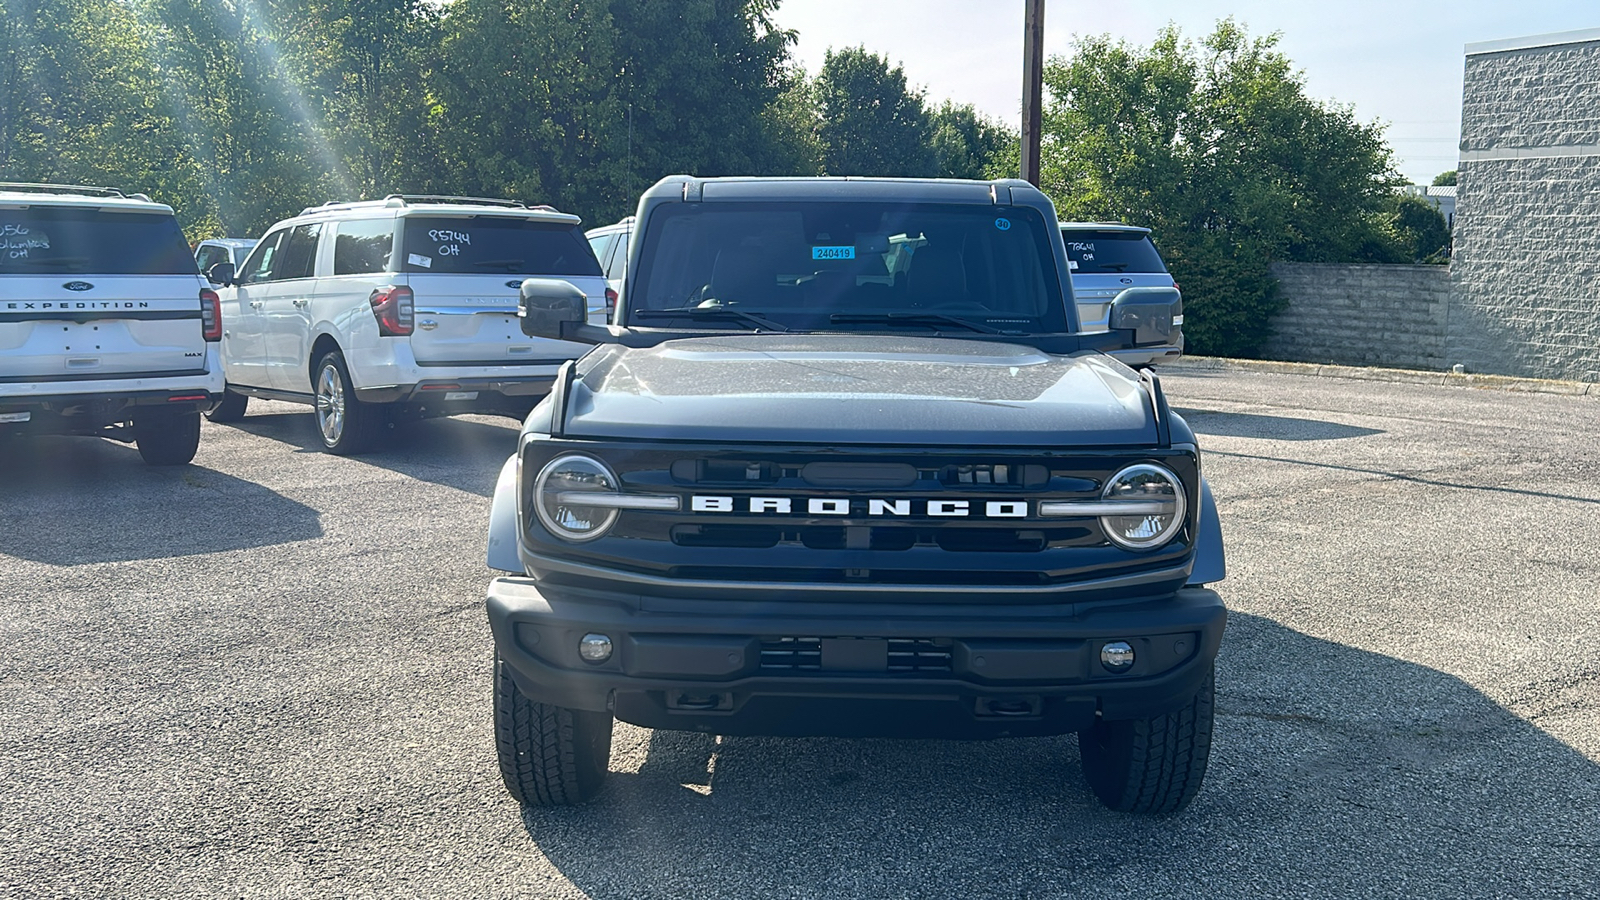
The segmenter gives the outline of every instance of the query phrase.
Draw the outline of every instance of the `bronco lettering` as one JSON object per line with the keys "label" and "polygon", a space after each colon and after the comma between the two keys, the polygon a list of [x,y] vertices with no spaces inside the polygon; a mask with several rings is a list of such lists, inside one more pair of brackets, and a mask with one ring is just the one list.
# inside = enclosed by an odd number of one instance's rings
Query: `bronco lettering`
{"label": "bronco lettering", "polygon": [[[858,498],[812,498],[804,502],[804,514],[834,516],[901,517],[913,515],[913,510],[925,516],[945,518],[975,517],[986,518],[1022,518],[1028,516],[1029,502],[1020,500],[990,501]],[[693,512],[770,514],[793,515],[801,508],[789,497],[753,497],[739,498],[729,496],[695,495],[690,498],[689,509]]]}

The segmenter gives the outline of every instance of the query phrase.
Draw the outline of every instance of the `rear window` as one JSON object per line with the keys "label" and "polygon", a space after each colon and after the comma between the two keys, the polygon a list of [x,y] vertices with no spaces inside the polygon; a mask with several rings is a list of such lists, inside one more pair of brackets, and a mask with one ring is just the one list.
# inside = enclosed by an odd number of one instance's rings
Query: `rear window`
{"label": "rear window", "polygon": [[143,275],[198,274],[198,267],[174,217],[169,214],[109,212],[97,209],[37,206],[20,208],[0,208],[0,274],[69,273],[91,275]]}
{"label": "rear window", "polygon": [[1166,273],[1167,269],[1147,234],[1140,232],[1112,231],[1063,231],[1063,238],[1073,274]]}
{"label": "rear window", "polygon": [[509,217],[480,216],[476,217],[406,217],[404,227],[404,246],[400,263],[404,272],[519,274],[571,276],[601,276],[601,268],[586,238],[578,226]]}

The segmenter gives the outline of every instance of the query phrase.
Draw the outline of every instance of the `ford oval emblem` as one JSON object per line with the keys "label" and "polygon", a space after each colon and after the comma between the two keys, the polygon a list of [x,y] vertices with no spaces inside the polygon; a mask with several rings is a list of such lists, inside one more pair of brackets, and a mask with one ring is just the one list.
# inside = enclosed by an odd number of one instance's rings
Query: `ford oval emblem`
{"label": "ford oval emblem", "polygon": [[90,283],[82,281],[73,281],[62,284],[65,289],[76,292],[81,292],[93,289],[94,285]]}
{"label": "ford oval emblem", "polygon": [[1132,285],[1133,281],[1131,278],[1124,277],[1119,279],[1122,284]]}
{"label": "ford oval emblem", "polygon": [[505,282],[506,286],[515,289],[520,290],[522,284],[522,280],[513,280]]}

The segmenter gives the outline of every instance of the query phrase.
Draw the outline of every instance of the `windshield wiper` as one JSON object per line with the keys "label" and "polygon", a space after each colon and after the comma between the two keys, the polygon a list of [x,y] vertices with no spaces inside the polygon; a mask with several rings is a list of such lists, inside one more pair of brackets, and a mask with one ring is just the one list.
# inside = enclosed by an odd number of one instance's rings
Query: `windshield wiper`
{"label": "windshield wiper", "polygon": [[685,317],[693,319],[732,319],[742,321],[770,331],[779,332],[790,331],[787,327],[762,317],[743,311],[727,307],[680,307],[676,308],[635,310],[631,312],[632,317],[641,319]]}
{"label": "windshield wiper", "polygon": [[956,325],[976,332],[988,334],[1002,334],[1009,333],[984,324],[967,320],[956,316],[930,312],[906,312],[877,314],[861,313],[837,313],[830,316],[830,322],[841,324],[896,324],[901,323],[931,327],[938,324]]}

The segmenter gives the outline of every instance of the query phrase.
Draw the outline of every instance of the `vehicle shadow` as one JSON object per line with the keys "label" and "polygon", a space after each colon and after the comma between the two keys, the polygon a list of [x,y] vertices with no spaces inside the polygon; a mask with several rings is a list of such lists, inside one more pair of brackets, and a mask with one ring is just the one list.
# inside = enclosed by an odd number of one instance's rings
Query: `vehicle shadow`
{"label": "vehicle shadow", "polygon": [[42,437],[0,443],[0,554],[61,566],[154,559],[254,548],[318,538],[323,532],[317,511],[260,485],[200,466],[147,467],[134,449],[105,440],[76,437]]}
{"label": "vehicle shadow", "polygon": [[[501,466],[515,450],[520,423],[510,418],[470,417],[448,417],[392,424],[384,429],[376,447],[352,460],[488,498],[492,496]],[[273,404],[265,411],[257,411],[252,403],[252,411],[242,419],[225,426],[295,447],[297,453],[324,453],[314,416],[304,407],[288,404]]]}
{"label": "vehicle shadow", "polygon": [[1173,407],[1175,411],[1184,418],[1197,434],[1225,437],[1240,437],[1287,441],[1312,441],[1346,439],[1384,433],[1381,430],[1310,419]]}
{"label": "vehicle shadow", "polygon": [[1082,896],[1119,884],[1137,896],[1506,896],[1587,894],[1600,882],[1600,766],[1532,724],[1544,709],[1507,709],[1452,674],[1309,636],[1262,618],[1235,613],[1219,664],[1219,711],[1210,771],[1203,792],[1185,813],[1160,820],[1119,814],[1102,809],[1083,786],[1075,737],[987,742],[720,738],[619,728],[619,739],[648,743],[648,760],[633,774],[614,772],[600,796],[582,808],[525,810],[521,819],[530,842],[591,898],[805,896]]}

